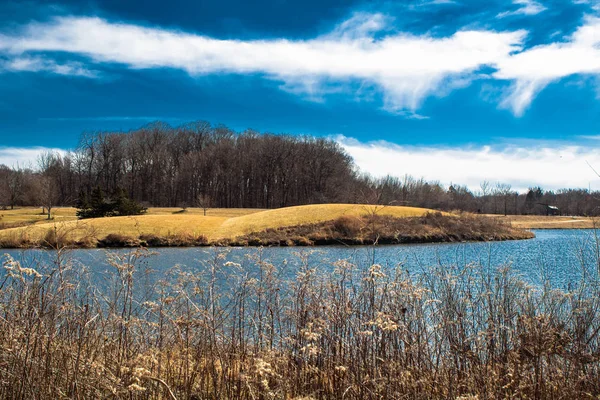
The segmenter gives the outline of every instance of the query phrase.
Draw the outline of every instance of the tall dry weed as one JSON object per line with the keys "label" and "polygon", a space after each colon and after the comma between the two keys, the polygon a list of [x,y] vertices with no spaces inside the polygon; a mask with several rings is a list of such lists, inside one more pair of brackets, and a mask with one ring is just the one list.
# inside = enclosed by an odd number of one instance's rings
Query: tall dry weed
{"label": "tall dry weed", "polygon": [[332,265],[313,261],[306,253],[300,254],[299,267],[292,273],[286,264],[276,265],[264,259],[260,250],[242,263],[229,262],[224,251],[209,249],[210,258],[190,271],[177,266],[157,278],[151,278],[143,263],[151,254],[145,249],[108,253],[109,273],[100,280],[84,268],[74,266],[65,249],[57,248],[53,261],[25,265],[5,255],[0,286],[0,399],[107,398],[140,399],[464,399],[530,398],[535,399],[594,398],[600,394],[600,285],[590,276],[566,292],[547,285],[531,286],[508,268],[491,268],[472,265],[457,267],[432,267],[427,274],[411,276],[400,266],[356,265],[344,259]]}

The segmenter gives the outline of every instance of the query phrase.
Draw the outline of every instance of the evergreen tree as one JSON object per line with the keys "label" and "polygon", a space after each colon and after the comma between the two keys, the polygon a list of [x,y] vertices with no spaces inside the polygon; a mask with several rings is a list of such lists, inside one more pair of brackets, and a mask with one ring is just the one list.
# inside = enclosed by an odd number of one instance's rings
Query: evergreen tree
{"label": "evergreen tree", "polygon": [[115,216],[139,215],[146,212],[146,208],[142,207],[140,204],[129,198],[124,190],[120,188],[117,189],[112,197],[112,201],[108,201],[100,187],[96,187],[92,192],[91,197],[88,202],[87,196],[84,192],[80,192],[80,196],[77,205],[77,216],[82,219],[87,218],[97,218]]}
{"label": "evergreen tree", "polygon": [[112,204],[112,209],[113,215],[121,216],[138,215],[145,213],[147,210],[135,201],[129,198],[126,193],[122,188],[118,188],[113,196],[114,200]]}
{"label": "evergreen tree", "polygon": [[91,209],[90,206],[87,194],[82,188],[79,193],[78,199],[76,205],[77,210],[76,214],[78,218],[82,219],[85,218],[89,218],[89,214]]}

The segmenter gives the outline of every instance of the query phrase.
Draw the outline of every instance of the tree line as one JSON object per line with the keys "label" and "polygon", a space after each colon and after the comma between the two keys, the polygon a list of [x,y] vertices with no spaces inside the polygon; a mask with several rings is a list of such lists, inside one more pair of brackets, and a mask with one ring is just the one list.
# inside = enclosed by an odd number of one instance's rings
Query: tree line
{"label": "tree line", "polygon": [[600,193],[582,189],[568,189],[549,191],[536,187],[520,195],[507,184],[483,182],[477,192],[456,184],[448,186],[407,176],[375,178],[360,172],[352,159],[337,142],[324,138],[265,133],[249,130],[238,132],[221,125],[216,126],[200,121],[176,127],[157,122],[128,132],[88,132],[83,134],[76,149],[66,153],[47,153],[40,156],[35,166],[21,167],[0,165],[0,207],[41,206],[50,214],[53,207],[75,205],[83,197],[91,198],[97,187],[115,201],[124,196],[145,206],[175,207],[273,208],[314,203],[366,203],[407,205],[443,210],[462,210],[472,212],[499,214],[547,214],[547,205],[557,206],[564,215],[600,215]]}

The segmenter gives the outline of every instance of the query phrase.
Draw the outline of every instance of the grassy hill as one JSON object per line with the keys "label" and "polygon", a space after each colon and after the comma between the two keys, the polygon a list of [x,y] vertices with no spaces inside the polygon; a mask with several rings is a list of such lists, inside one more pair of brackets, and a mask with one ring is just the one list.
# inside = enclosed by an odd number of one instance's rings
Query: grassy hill
{"label": "grassy hill", "polygon": [[43,245],[45,241],[51,243],[59,239],[64,243],[75,243],[81,246],[95,246],[97,242],[110,235],[134,239],[141,238],[169,238],[177,243],[190,243],[195,244],[230,240],[253,233],[290,227],[322,223],[335,220],[341,217],[353,217],[374,215],[389,216],[396,218],[421,216],[432,210],[408,207],[343,204],[325,204],[292,207],[270,210],[244,209],[210,209],[205,217],[202,210],[198,209],[152,208],[146,215],[130,217],[119,217],[77,220],[74,209],[57,209],[54,222],[43,222],[43,216],[36,215],[40,209],[27,209],[11,211],[3,211],[3,218],[7,224],[22,221],[29,221],[30,225],[0,230],[0,247],[13,247]]}

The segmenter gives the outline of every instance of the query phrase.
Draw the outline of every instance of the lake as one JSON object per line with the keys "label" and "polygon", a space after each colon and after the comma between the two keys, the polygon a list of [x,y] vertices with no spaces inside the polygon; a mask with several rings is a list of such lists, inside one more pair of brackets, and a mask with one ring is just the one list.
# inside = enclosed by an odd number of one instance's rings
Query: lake
{"label": "lake", "polygon": [[[177,264],[181,270],[194,272],[203,269],[209,260],[229,261],[241,264],[242,268],[252,268],[257,258],[276,265],[285,277],[293,277],[302,262],[326,271],[333,268],[332,263],[343,258],[366,269],[375,262],[388,269],[399,266],[411,274],[425,274],[429,267],[438,265],[458,268],[474,263],[487,267],[496,267],[510,265],[526,280],[534,284],[546,281],[553,286],[566,289],[580,280],[584,272],[596,274],[598,266],[596,255],[598,251],[593,230],[534,230],[536,239],[518,241],[407,245],[346,247],[342,246],[319,247],[241,248],[167,248],[151,249],[152,254],[139,263],[140,269],[146,271],[150,279],[158,279]],[[66,252],[66,257],[77,266],[86,266],[93,280],[99,281],[111,268],[107,260],[107,254],[129,255],[133,250],[78,249]],[[26,266],[34,267],[40,263],[51,264],[56,256],[56,252],[41,250],[4,250],[3,254],[8,254]]]}

